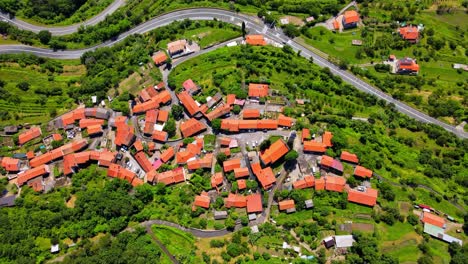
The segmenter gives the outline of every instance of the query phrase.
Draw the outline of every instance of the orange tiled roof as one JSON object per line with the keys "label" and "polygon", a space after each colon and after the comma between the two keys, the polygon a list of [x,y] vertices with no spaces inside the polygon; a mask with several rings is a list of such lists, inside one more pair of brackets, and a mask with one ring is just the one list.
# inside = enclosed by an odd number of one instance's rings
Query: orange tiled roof
{"label": "orange tiled roof", "polygon": [[363,192],[357,190],[351,189],[348,192],[348,201],[352,202],[366,205],[370,206],[374,206],[376,204],[378,193],[378,191],[374,189],[370,188],[365,188],[367,189]]}
{"label": "orange tiled roof", "polygon": [[17,183],[20,186],[25,185],[23,184],[30,180],[37,177],[48,174],[50,172],[49,167],[48,165],[41,165],[41,166],[27,170],[22,173],[18,174]]}
{"label": "orange tiled roof", "polygon": [[188,91],[194,90],[198,90],[198,86],[196,85],[192,79],[188,79],[182,83],[182,85],[185,91],[190,92]]}
{"label": "orange tiled roof", "polygon": [[139,152],[143,150],[144,149],[142,141],[138,139],[138,140],[135,141],[133,145],[136,151]]}
{"label": "orange tiled roof", "polygon": [[185,91],[184,91],[180,93],[176,96],[178,97],[180,102],[185,108],[190,115],[191,116],[195,115],[196,113],[200,111],[199,107],[195,101],[190,94]]}
{"label": "orange tiled roof", "polygon": [[211,121],[222,116],[227,114],[230,113],[231,110],[231,106],[226,104],[225,105],[219,106],[215,109],[207,114],[206,115],[207,118]]}
{"label": "orange tiled roof", "polygon": [[310,139],[310,130],[306,128],[303,128],[302,131],[302,142],[304,142],[306,140]]}
{"label": "orange tiled roof", "polygon": [[149,172],[152,168],[152,165],[149,160],[146,156],[144,152],[140,151],[134,156],[136,160],[140,165],[145,172]]}
{"label": "orange tiled roof", "polygon": [[52,139],[55,141],[59,141],[63,139],[62,135],[57,133],[53,133],[55,134],[52,134]]}
{"label": "orange tiled roof", "polygon": [[221,148],[220,151],[220,153],[224,153],[228,158],[231,154],[230,148]]}
{"label": "orange tiled roof", "polygon": [[314,176],[305,176],[304,179],[300,180],[297,181],[293,183],[293,188],[296,189],[301,189],[314,187],[315,184],[315,180]]}
{"label": "orange tiled roof", "polygon": [[79,127],[83,129],[84,128],[95,125],[104,125],[104,120],[102,119],[80,119],[79,122]]}
{"label": "orange tiled roof", "polygon": [[165,163],[174,157],[175,153],[174,148],[172,146],[167,149],[161,154],[160,159]]}
{"label": "orange tiled roof", "polygon": [[250,45],[260,46],[264,46],[266,45],[266,41],[263,36],[264,35],[247,35],[246,38],[246,43]]}
{"label": "orange tiled roof", "polygon": [[309,152],[313,152],[322,153],[326,151],[326,147],[323,143],[312,140],[308,141],[304,141],[304,151]]}
{"label": "orange tiled roof", "polygon": [[26,153],[28,160],[32,159],[36,156],[35,155],[34,151],[30,150],[32,151],[29,151]]}
{"label": "orange tiled roof", "polygon": [[258,213],[263,211],[262,201],[262,197],[260,193],[257,193],[249,195],[246,197],[247,205],[247,213]]}
{"label": "orange tiled roof", "polygon": [[232,140],[231,138],[227,137],[222,137],[221,136],[220,141],[221,146],[229,146]]}
{"label": "orange tiled roof", "polygon": [[327,176],[326,179],[325,185],[325,189],[330,191],[343,192],[346,182],[345,178],[341,177],[331,176]]}
{"label": "orange tiled roof", "polygon": [[105,150],[101,152],[97,152],[99,153],[98,164],[100,166],[108,167],[113,163],[115,159],[116,153]]}
{"label": "orange tiled roof", "polygon": [[165,110],[160,110],[158,116],[157,121],[160,122],[165,122],[167,121],[169,116],[169,112]]}
{"label": "orange tiled roof", "polygon": [[233,105],[236,99],[236,98],[235,94],[228,94],[226,97],[226,103],[229,105]]}
{"label": "orange tiled roof", "polygon": [[425,223],[440,227],[441,228],[445,228],[446,224],[444,219],[443,218],[433,214],[426,212],[422,212],[421,222]]}
{"label": "orange tiled roof", "polygon": [[323,177],[320,178],[315,180],[315,190],[324,190],[325,188],[325,178]]}
{"label": "orange tiled roof", "polygon": [[250,83],[249,86],[249,96],[252,97],[266,97],[268,94],[269,85],[268,84],[264,84]]}
{"label": "orange tiled roof", "polygon": [[207,154],[203,157],[203,158],[195,160],[188,161],[187,163],[188,169],[193,170],[195,170],[201,168],[211,168],[212,166],[213,154],[211,153]]}
{"label": "orange tiled roof", "polygon": [[341,160],[353,163],[358,163],[359,161],[359,160],[356,154],[353,154],[346,151],[342,151],[340,158]]}
{"label": "orange tiled roof", "polygon": [[237,182],[239,191],[240,190],[242,190],[246,188],[247,187],[246,182],[246,180],[244,179],[239,180]]}
{"label": "orange tiled roof", "polygon": [[358,165],[355,169],[354,174],[356,176],[367,178],[371,178],[373,174],[372,170],[370,170],[364,167]]}
{"label": "orange tiled roof", "polygon": [[167,56],[164,51],[159,51],[155,53],[154,53],[152,57],[153,61],[156,65],[160,65],[166,62],[167,58]]}
{"label": "orange tiled roof", "polygon": [[281,211],[290,209],[295,208],[295,204],[294,200],[290,199],[286,200],[284,200],[279,202],[278,204],[279,206],[279,210]]}
{"label": "orange tiled roof", "polygon": [[282,114],[280,114],[278,120],[278,125],[284,127],[291,127],[293,124],[294,119],[290,117],[288,117]]}
{"label": "orange tiled roof", "polygon": [[183,40],[179,40],[168,43],[167,45],[169,53],[172,54],[182,51],[185,49],[185,46],[187,42],[184,38]]}
{"label": "orange tiled roof", "polygon": [[333,22],[334,29],[336,30],[340,29],[340,25],[339,21],[335,19]]}
{"label": "orange tiled roof", "polygon": [[156,175],[156,182],[160,182],[165,184],[166,185],[177,183],[184,181],[185,181],[185,175],[184,171],[182,167],[180,167],[173,170],[160,173]]}
{"label": "orange tiled roof", "polygon": [[255,119],[260,118],[260,111],[257,109],[246,109],[244,110],[243,111],[243,119]]}
{"label": "orange tiled roof", "polygon": [[19,133],[18,141],[20,145],[22,145],[36,138],[41,136],[42,134],[40,127],[32,127],[32,128],[20,134]]}
{"label": "orange tiled roof", "polygon": [[240,168],[241,166],[241,159],[239,158],[234,158],[236,159],[232,159],[224,161],[223,164],[224,172],[227,172],[232,171],[237,168]]}
{"label": "orange tiled roof", "polygon": [[[276,184],[276,179],[272,170],[271,167],[267,167],[267,168],[262,169],[256,174],[257,178],[260,182],[260,183],[265,190],[270,188],[275,182]],[[256,171],[253,168],[254,172]]]}
{"label": "orange tiled roof", "polygon": [[247,201],[246,197],[241,195],[235,194],[230,193],[226,199],[225,197],[225,207],[228,208],[234,207],[239,208],[243,208],[247,206]]}
{"label": "orange tiled roof", "polygon": [[196,207],[198,207],[209,208],[210,204],[210,198],[206,192],[202,192],[201,195],[199,195],[195,197],[194,206],[192,210],[196,209]]}
{"label": "orange tiled roof", "polygon": [[119,127],[118,125],[117,128],[115,139],[115,144],[118,146],[125,146],[129,147],[132,143],[135,137],[134,130],[133,132],[133,127],[125,123],[119,123]]}
{"label": "orange tiled roof", "polygon": [[333,166],[333,160],[335,160],[331,157],[326,155],[323,155],[321,161],[320,165],[322,166],[331,167]]}
{"label": "orange tiled roof", "polygon": [[103,130],[101,125],[92,125],[87,127],[87,131],[89,135],[94,135],[103,133]]}
{"label": "orange tiled roof", "polygon": [[221,172],[219,172],[212,175],[211,180],[211,184],[212,188],[215,188],[223,183],[223,176]]}
{"label": "orange tiled roof", "polygon": [[261,159],[264,164],[267,165],[271,163],[274,163],[282,157],[289,151],[289,147],[286,144],[282,139],[280,139],[275,142],[262,154],[260,156]]}
{"label": "orange tiled roof", "polygon": [[344,11],[344,20],[345,24],[357,23],[359,20],[359,14],[354,10]]}
{"label": "orange tiled roof", "polygon": [[182,122],[180,126],[180,129],[182,134],[184,138],[192,136],[206,130],[206,126],[204,124],[197,120],[193,118],[192,118],[184,122]]}
{"label": "orange tiled roof", "polygon": [[3,157],[1,162],[1,166],[7,171],[19,171],[20,167],[19,169],[20,160],[19,159],[15,159],[10,157]]}
{"label": "orange tiled roof", "polygon": [[403,27],[399,28],[399,33],[403,39],[411,41],[415,41],[419,38],[419,34],[418,27],[416,26],[405,26],[407,27]]}
{"label": "orange tiled roof", "polygon": [[235,168],[234,170],[234,174],[236,179],[239,178],[248,177],[250,175],[249,170],[247,167],[242,167],[244,168]]}
{"label": "orange tiled roof", "polygon": [[329,147],[333,146],[332,142],[331,142],[333,135],[331,132],[327,131],[322,135],[322,140],[323,144],[327,147]]}
{"label": "orange tiled roof", "polygon": [[160,131],[154,130],[152,134],[152,139],[156,141],[162,142],[166,142],[168,139],[168,133],[165,131]]}

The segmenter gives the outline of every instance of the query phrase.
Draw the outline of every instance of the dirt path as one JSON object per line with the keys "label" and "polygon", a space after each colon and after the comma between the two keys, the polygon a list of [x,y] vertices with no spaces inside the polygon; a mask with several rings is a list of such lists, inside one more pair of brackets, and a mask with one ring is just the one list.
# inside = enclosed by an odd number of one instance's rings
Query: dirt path
{"label": "dirt path", "polygon": [[151,230],[151,226],[146,226],[146,230],[149,235],[150,235],[152,239],[162,250],[170,259],[172,263],[177,264],[181,263],[168,251],[168,250],[164,245],[155,235],[152,229]]}

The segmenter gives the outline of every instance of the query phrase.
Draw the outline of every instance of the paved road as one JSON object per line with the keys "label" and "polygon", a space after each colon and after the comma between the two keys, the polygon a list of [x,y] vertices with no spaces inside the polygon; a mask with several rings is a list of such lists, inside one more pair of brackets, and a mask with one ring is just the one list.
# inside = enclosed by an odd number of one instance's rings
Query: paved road
{"label": "paved road", "polygon": [[263,34],[270,39],[279,43],[286,43],[292,47],[295,51],[301,51],[300,55],[306,58],[314,58],[314,63],[322,67],[328,67],[332,73],[338,75],[346,82],[352,85],[362,91],[374,95],[388,103],[392,103],[398,111],[418,120],[425,123],[430,123],[438,125],[462,138],[468,138],[468,133],[457,129],[455,127],[431,117],[399,101],[384,93],[375,87],[365,82],[349,72],[340,69],[335,65],[321,57],[309,49],[284,35],[281,30],[271,29],[265,25],[262,21],[255,17],[231,12],[225,10],[209,8],[195,8],[193,9],[181,10],[159,16],[136,27],[120,35],[116,40],[108,41],[96,46],[87,49],[77,50],[55,51],[22,45],[5,45],[0,47],[0,53],[17,53],[26,52],[35,54],[41,56],[62,59],[68,59],[79,58],[84,52],[101,47],[110,46],[121,41],[131,34],[142,34],[159,27],[164,26],[178,20],[188,19],[195,20],[211,20],[215,18],[222,21],[234,24],[240,24],[244,21],[249,31]]}
{"label": "paved road", "polygon": [[18,19],[14,18],[10,18],[9,14],[0,12],[0,19],[3,19],[16,26],[22,29],[31,31],[37,33],[42,30],[48,30],[51,34],[55,36],[66,35],[71,34],[77,31],[82,26],[90,26],[95,25],[105,19],[107,15],[109,15],[116,11],[117,9],[126,4],[126,0],[116,0],[111,4],[104,10],[100,13],[88,20],[75,24],[68,26],[44,26],[34,25]]}
{"label": "paved road", "polygon": [[[192,228],[190,228],[184,227],[178,224],[162,220],[149,220],[141,223],[139,224],[147,229],[151,227],[153,225],[162,225],[176,228],[182,231],[190,233],[196,237],[203,238],[208,238],[224,236],[231,233],[232,232],[225,229],[221,230],[203,230]],[[128,228],[125,230],[132,230],[132,228]]]}

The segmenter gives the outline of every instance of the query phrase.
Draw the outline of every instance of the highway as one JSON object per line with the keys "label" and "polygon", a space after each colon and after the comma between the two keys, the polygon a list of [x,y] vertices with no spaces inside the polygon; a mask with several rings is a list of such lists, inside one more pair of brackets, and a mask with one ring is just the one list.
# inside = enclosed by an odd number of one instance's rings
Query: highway
{"label": "highway", "polygon": [[104,20],[106,16],[111,14],[117,10],[117,9],[126,4],[126,0],[116,0],[107,7],[107,8],[100,13],[93,17],[88,20],[68,26],[46,26],[34,25],[26,22],[19,19],[14,18],[10,18],[9,14],[0,12],[0,19],[7,21],[11,24],[16,26],[19,28],[37,33],[42,30],[48,30],[52,35],[57,36],[66,35],[71,34],[75,32],[82,26],[90,26],[95,25]]}
{"label": "highway", "polygon": [[130,35],[135,34],[142,34],[152,30],[169,24],[175,21],[187,19],[196,20],[208,20],[217,19],[229,23],[239,25],[244,21],[250,33],[259,33],[276,42],[290,45],[296,52],[301,51],[300,55],[306,58],[313,57],[314,63],[322,67],[328,67],[332,73],[338,75],[347,83],[352,85],[361,91],[371,94],[389,103],[393,103],[398,111],[424,123],[430,123],[438,125],[462,138],[468,138],[468,133],[458,129],[450,125],[429,116],[399,101],[384,93],[377,88],[365,82],[349,72],[340,69],[335,65],[298,43],[288,37],[280,30],[268,28],[259,18],[242,14],[231,12],[226,10],[210,8],[195,8],[171,12],[160,16],[141,24],[130,30],[120,35],[114,40],[105,42],[96,46],[80,50],[66,50],[56,51],[23,45],[6,45],[0,46],[0,54],[9,53],[18,53],[25,52],[34,54],[40,56],[61,59],[75,59],[80,57],[84,52],[101,47],[111,46],[121,41]]}

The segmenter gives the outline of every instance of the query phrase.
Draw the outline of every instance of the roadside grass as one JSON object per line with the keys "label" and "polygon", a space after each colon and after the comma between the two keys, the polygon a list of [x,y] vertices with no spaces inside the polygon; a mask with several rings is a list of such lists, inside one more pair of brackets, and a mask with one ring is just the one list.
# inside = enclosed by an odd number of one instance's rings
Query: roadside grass
{"label": "roadside grass", "polygon": [[42,26],[51,26],[49,27],[58,26],[66,26],[82,22],[91,18],[105,10],[114,0],[94,0],[92,1],[87,1],[77,10],[70,17],[66,18],[60,17],[56,20],[49,20],[36,16],[29,18],[25,17],[21,9],[17,11],[16,16],[25,21],[31,24]]}
{"label": "roadside grass", "polygon": [[175,228],[165,226],[155,225],[151,227],[156,237],[161,241],[171,254],[175,256],[178,260],[185,261],[194,262],[200,261],[200,259],[196,260],[195,255],[196,248],[194,246],[195,238],[191,234],[183,232]]}
{"label": "roadside grass", "polygon": [[[50,118],[51,112],[55,111],[58,115],[75,106],[74,101],[66,95],[69,85],[75,85],[73,80],[77,81],[82,72],[82,69],[74,67],[71,72],[65,71],[61,74],[55,74],[51,75],[40,72],[40,70],[34,67],[22,67],[17,64],[11,63],[6,64],[4,63],[0,69],[0,79],[6,82],[4,89],[11,95],[0,101],[0,111],[7,113],[4,118],[0,121],[0,124],[13,124],[28,123],[39,124],[47,122]],[[30,86],[28,90],[24,91],[17,87],[21,82],[27,82]],[[48,93],[52,91],[53,95],[44,95],[43,92]]]}
{"label": "roadside grass", "polygon": [[227,40],[235,38],[241,36],[241,32],[232,30],[228,28],[221,28],[203,27],[192,30],[186,31],[183,35],[192,40],[198,43],[202,49]]}

